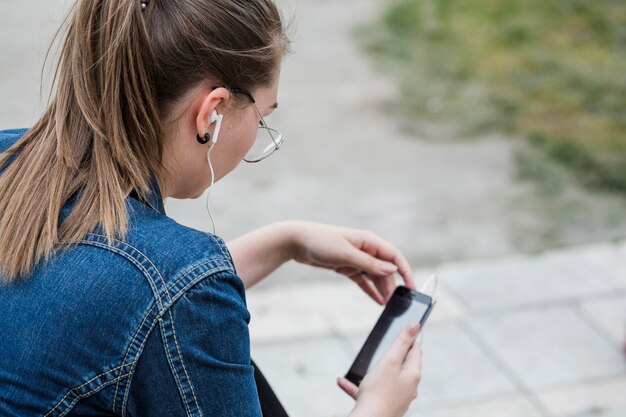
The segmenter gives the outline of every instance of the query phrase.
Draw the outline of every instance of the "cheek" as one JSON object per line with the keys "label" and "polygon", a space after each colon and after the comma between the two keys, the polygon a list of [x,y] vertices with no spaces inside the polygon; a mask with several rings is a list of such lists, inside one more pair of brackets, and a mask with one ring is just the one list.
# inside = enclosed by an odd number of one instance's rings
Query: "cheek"
{"label": "cheek", "polygon": [[215,149],[212,153],[213,166],[217,169],[216,176],[220,178],[235,169],[243,160],[245,156],[252,147],[256,139],[258,127],[258,121],[255,116],[247,114],[236,121],[232,124],[222,131],[224,136],[221,134]]}
{"label": "cheek", "polygon": [[256,126],[248,132],[248,138],[249,138],[247,143],[248,147],[248,151],[253,146],[256,140],[257,132],[258,128]]}
{"label": "cheek", "polygon": [[[250,120],[241,120],[240,124],[228,132],[225,138],[225,142],[221,143],[222,147],[213,151],[212,156],[214,167],[219,166],[225,171],[219,173],[223,175],[231,171],[242,162],[245,156],[252,147],[256,139],[257,131],[257,126]],[[218,148],[220,145],[219,140],[215,147]]]}
{"label": "cheek", "polygon": [[242,138],[241,142],[242,146],[241,145],[243,156],[247,153],[254,144],[257,136],[258,124],[255,124],[253,121],[246,123],[246,128],[242,132]]}

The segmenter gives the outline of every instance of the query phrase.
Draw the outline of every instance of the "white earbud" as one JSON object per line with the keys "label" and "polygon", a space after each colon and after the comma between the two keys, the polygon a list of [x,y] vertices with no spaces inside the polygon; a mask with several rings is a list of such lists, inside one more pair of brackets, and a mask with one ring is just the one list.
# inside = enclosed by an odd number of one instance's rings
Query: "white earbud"
{"label": "white earbud", "polygon": [[210,116],[210,123],[214,123],[217,122],[216,125],[213,135],[212,140],[213,145],[217,142],[219,134],[221,128],[221,124],[223,119],[223,115],[218,114],[216,110],[213,110]]}

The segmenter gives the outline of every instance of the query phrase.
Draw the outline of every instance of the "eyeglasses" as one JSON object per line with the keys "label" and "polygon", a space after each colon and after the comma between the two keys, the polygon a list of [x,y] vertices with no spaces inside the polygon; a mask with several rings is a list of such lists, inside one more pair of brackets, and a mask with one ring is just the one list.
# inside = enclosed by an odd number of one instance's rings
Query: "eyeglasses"
{"label": "eyeglasses", "polygon": [[[254,98],[250,92],[244,89],[236,87],[230,87],[229,89],[231,92],[245,95],[252,103],[259,117],[259,124],[256,137],[253,145],[244,158],[244,161],[251,163],[255,163],[265,159],[281,147],[284,142],[284,138],[281,132],[268,126],[257,106]],[[219,87],[213,87],[214,89]]]}

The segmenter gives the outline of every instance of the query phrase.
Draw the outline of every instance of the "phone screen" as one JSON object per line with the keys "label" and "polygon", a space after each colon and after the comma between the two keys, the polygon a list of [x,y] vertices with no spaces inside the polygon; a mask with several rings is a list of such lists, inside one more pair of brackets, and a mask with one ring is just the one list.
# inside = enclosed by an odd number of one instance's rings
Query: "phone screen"
{"label": "phone screen", "polygon": [[345,378],[358,385],[363,378],[378,362],[389,349],[406,326],[412,323],[419,322],[423,326],[432,308],[432,297],[399,285],[391,297],[379,319],[364,344],[347,374]]}

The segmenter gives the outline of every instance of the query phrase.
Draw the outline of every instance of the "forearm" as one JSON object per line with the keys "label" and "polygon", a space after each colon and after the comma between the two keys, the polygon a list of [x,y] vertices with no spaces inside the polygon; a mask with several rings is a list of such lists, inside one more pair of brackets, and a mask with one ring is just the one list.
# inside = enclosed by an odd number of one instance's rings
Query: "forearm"
{"label": "forearm", "polygon": [[283,264],[294,258],[294,245],[293,222],[285,221],[262,227],[230,241],[227,244],[238,274],[242,279],[246,288],[251,287],[270,274]]}

